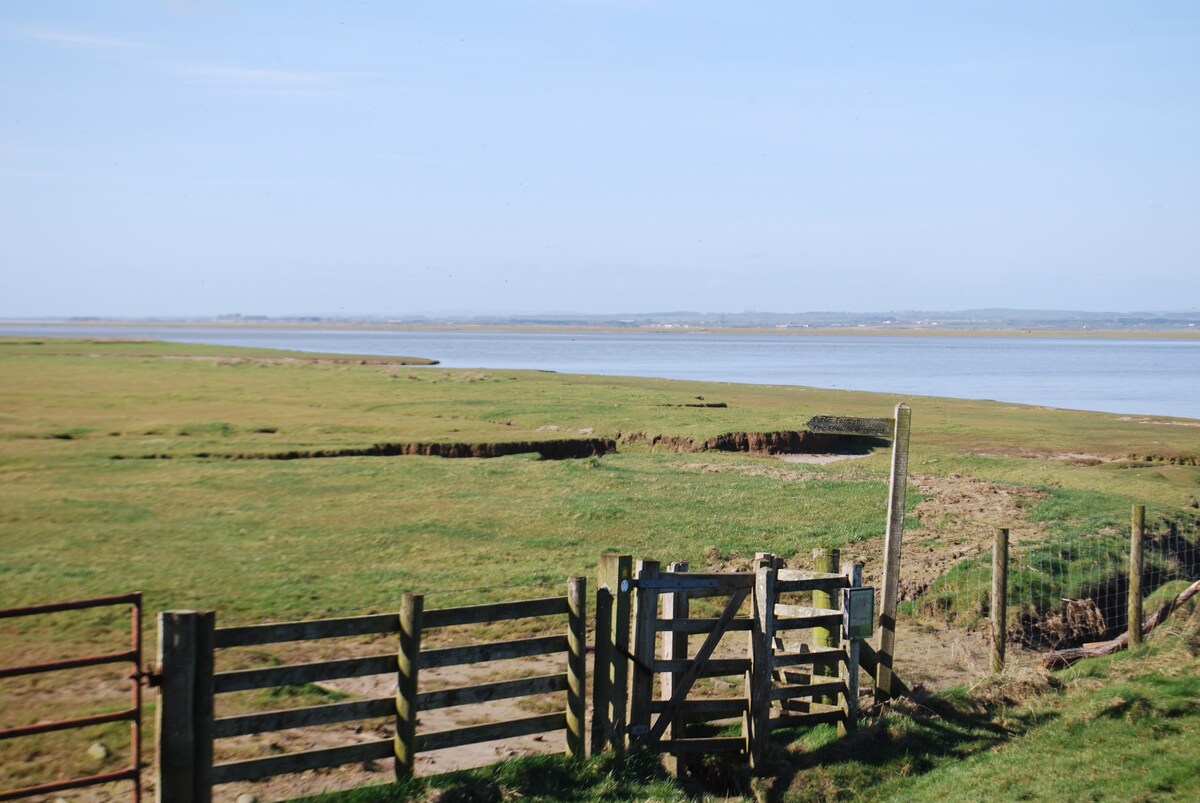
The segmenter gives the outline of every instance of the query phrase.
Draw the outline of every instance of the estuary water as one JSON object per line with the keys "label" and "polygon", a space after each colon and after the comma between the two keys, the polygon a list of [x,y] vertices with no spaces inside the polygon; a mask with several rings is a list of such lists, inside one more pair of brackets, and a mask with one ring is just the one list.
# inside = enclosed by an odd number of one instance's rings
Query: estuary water
{"label": "estuary water", "polygon": [[0,325],[0,335],[132,338],[354,354],[427,357],[449,367],[532,369],[574,373],[634,376],[875,391],[903,396],[944,396],[1126,414],[1200,418],[1200,339],[1077,339],[1073,338],[760,334],[721,334],[697,332],[556,332],[406,331],[128,326]]}

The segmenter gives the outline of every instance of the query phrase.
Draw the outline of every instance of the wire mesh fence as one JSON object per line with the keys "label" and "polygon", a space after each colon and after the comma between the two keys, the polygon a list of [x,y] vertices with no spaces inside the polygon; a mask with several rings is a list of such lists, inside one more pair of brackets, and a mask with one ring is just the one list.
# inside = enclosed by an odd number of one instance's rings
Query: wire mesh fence
{"label": "wire mesh fence", "polygon": [[[1008,546],[1007,609],[1003,631],[1008,643],[1032,650],[1050,651],[1110,640],[1127,631],[1129,625],[1130,562],[1133,526],[1122,528],[1110,522],[1092,530],[1058,530],[1037,538],[1018,538]],[[1143,562],[1141,585],[1144,611],[1149,614],[1200,577],[1200,512],[1193,509],[1147,509],[1142,539]],[[992,615],[993,550],[981,545],[961,559],[901,610],[918,621],[931,621],[947,626],[980,631],[990,628]]]}

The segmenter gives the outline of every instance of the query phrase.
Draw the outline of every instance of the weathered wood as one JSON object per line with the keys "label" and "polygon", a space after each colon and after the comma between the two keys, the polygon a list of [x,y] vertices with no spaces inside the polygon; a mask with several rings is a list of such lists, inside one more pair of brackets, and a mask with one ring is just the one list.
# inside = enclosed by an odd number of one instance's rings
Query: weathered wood
{"label": "weathered wood", "polygon": [[353,636],[396,633],[398,629],[397,616],[393,613],[339,618],[243,626],[217,629],[215,633],[215,647],[220,648],[261,645],[275,643]]}
{"label": "weathered wood", "polygon": [[516,619],[566,614],[570,611],[565,595],[538,599],[494,603],[430,610],[423,612],[423,628],[427,630],[431,628],[503,621]]}
{"label": "weathered wood", "polygon": [[397,692],[395,702],[396,721],[393,748],[395,777],[400,780],[412,777],[414,770],[417,750],[416,733],[417,718],[420,710],[418,701],[419,671],[423,663],[421,648],[423,620],[423,596],[407,593],[402,597],[398,619],[399,625],[399,643],[395,663],[397,675]]}
{"label": "weathered wood", "polygon": [[156,789],[158,803],[196,803],[196,787],[194,710],[196,663],[196,631],[199,614],[193,611],[166,611],[158,614],[159,641],[157,661],[161,674],[157,712]]}
{"label": "weathered wood", "polygon": [[[686,593],[678,592],[663,595],[663,618],[656,621],[655,630],[668,632],[663,641],[662,659],[667,660],[686,660],[688,652],[688,632],[707,632],[707,630],[690,630],[685,628],[693,621],[700,625],[715,626],[715,620],[689,620],[689,600]],[[662,701],[651,701],[651,713],[659,713],[672,695],[675,686],[682,677],[682,671],[664,673],[661,678],[661,689]],[[687,721],[685,717],[686,705],[670,723],[669,730],[670,738],[679,739],[685,738]],[[685,774],[685,762],[681,761],[679,754],[673,754],[668,763],[668,770],[678,778],[683,778]],[[670,565],[669,572],[673,574],[687,573],[689,567],[687,562],[675,562]]]}
{"label": "weathered wood", "polygon": [[569,578],[567,599],[569,612],[567,626],[568,651],[567,662],[566,751],[570,757],[582,761],[586,756],[584,738],[585,720],[586,666],[586,577],[577,576]]}
{"label": "weathered wood", "polygon": [[[1048,669],[1063,669],[1084,658],[1097,657],[1115,653],[1128,646],[1128,630],[1115,639],[1090,646],[1057,651],[1049,654],[1043,659],[1043,666]],[[1200,581],[1197,581],[1174,598],[1161,606],[1143,623],[1142,630],[1143,636],[1148,634],[1168,618],[1170,614],[1183,605],[1200,591]]]}
{"label": "weathered wood", "polygon": [[990,603],[992,639],[991,668],[994,673],[1002,672],[1005,665],[1005,659],[1007,628],[1007,584],[1009,549],[1009,530],[1005,528],[997,528],[994,537],[992,571],[992,583]]}
{"label": "weathered wood", "polygon": [[882,438],[892,434],[893,420],[886,418],[869,418],[821,415],[810,418],[806,425],[807,430],[815,433],[828,434],[837,434],[878,437]]}
{"label": "weathered wood", "polygon": [[748,732],[748,750],[752,768],[761,771],[768,746],[772,695],[771,680],[772,646],[774,635],[776,590],[775,585],[776,573],[772,556],[764,554],[758,558],[753,604],[755,626],[750,635],[751,667],[748,694],[749,701]]}
{"label": "weathered wood", "polygon": [[418,712],[463,705],[476,704],[524,696],[559,692],[570,689],[567,672],[548,675],[492,682],[418,693],[416,699]]}
{"label": "weathered wood", "polygon": [[652,669],[656,650],[656,629],[655,624],[658,619],[659,592],[650,586],[650,582],[659,578],[660,566],[658,561],[647,559],[638,559],[636,569],[636,589],[633,643],[633,663],[630,687],[630,708],[629,725],[631,733],[641,733],[649,727],[650,717],[649,707],[653,694],[654,673]]}
{"label": "weathered wood", "polygon": [[381,655],[367,657],[316,662],[255,669],[239,670],[217,673],[214,678],[216,694],[287,685],[296,685],[324,680],[391,673],[395,668],[395,655]]}
{"label": "weathered wood", "polygon": [[837,609],[789,605],[776,605],[776,612],[777,616],[775,630],[779,632],[803,629],[812,629],[822,626],[828,628],[837,627],[842,619],[842,613]]}
{"label": "weathered wood", "polygon": [[718,625],[706,638],[677,684],[667,706],[655,721],[646,735],[639,737],[638,744],[653,744],[661,739],[667,726],[672,720],[676,709],[688,693],[715,649],[724,632],[724,624],[733,619],[741,605],[749,594],[749,589],[739,589],[733,593],[718,621]]}
{"label": "weathered wood", "polygon": [[606,745],[610,727],[608,716],[608,705],[611,697],[610,682],[610,671],[612,648],[611,640],[613,624],[612,619],[613,596],[604,576],[603,558],[598,571],[597,586],[595,594],[595,624],[594,631],[591,748],[591,756],[601,755]]}
{"label": "weathered wood", "polygon": [[817,702],[828,699],[834,699],[845,692],[845,683],[840,679],[836,679],[800,685],[778,686],[771,689],[770,694],[770,700],[785,700],[803,698],[810,698]]}
{"label": "weathered wood", "polygon": [[634,584],[634,588],[666,592],[688,591],[693,592],[708,590],[727,594],[739,589],[751,589],[754,584],[754,575],[747,573],[691,573],[676,575],[665,573],[652,578],[638,579]]}
{"label": "weathered wood", "polygon": [[884,561],[879,621],[878,671],[875,677],[875,699],[881,702],[899,693],[893,678],[896,618],[899,595],[901,548],[904,527],[909,445],[911,426],[911,409],[902,403],[896,406],[889,488],[888,515],[884,549]]}
{"label": "weathered wood", "polygon": [[421,667],[426,669],[484,662],[567,652],[569,648],[568,639],[564,634],[552,636],[539,637],[435,649],[423,651],[421,655]]}
{"label": "weathered wood", "polygon": [[842,711],[835,709],[829,710],[798,713],[785,713],[773,719],[771,724],[773,729],[802,726],[806,727],[819,724],[834,724],[842,722],[844,715]]}
{"label": "weathered wood", "polygon": [[777,586],[778,593],[788,593],[814,591],[821,591],[832,592],[847,587],[846,579],[843,575],[833,579],[823,579],[815,578],[787,581],[778,581]]}
{"label": "weathered wood", "polygon": [[787,667],[803,665],[809,665],[819,662],[835,662],[844,660],[845,652],[839,648],[824,648],[808,650],[804,652],[790,653],[776,653],[773,659],[774,668],[781,669]]}
{"label": "weathered wood", "polygon": [[382,698],[322,705],[217,718],[214,723],[214,737],[222,738],[358,720],[394,716],[396,712],[396,703],[393,696]]}
{"label": "weathered wood", "polygon": [[390,738],[365,743],[306,751],[220,764],[213,767],[213,783],[218,784],[258,780],[277,775],[338,766],[346,764],[385,759],[393,755],[393,742]]}
{"label": "weathered wood", "polygon": [[[598,629],[597,646],[603,645],[604,659],[595,663],[593,683],[600,687],[594,708],[593,717],[600,720],[593,733],[593,755],[607,747],[611,748],[619,761],[625,750],[628,696],[628,657],[630,626],[630,603],[633,565],[631,556],[601,555],[598,572],[599,582],[608,590],[607,603],[597,596],[598,612],[602,604],[607,604],[605,631],[602,637]],[[602,737],[597,742],[596,733]],[[598,618],[597,628],[602,625]]]}
{"label": "weathered wood", "polygon": [[567,726],[565,711],[548,714],[508,721],[478,725],[462,728],[421,734],[416,737],[416,748],[420,752],[442,749],[563,729]]}
{"label": "weathered wood", "polygon": [[[697,634],[710,632],[717,620],[715,618],[669,619],[665,617],[656,621],[655,628],[660,632],[668,632],[676,635]],[[736,618],[727,625],[726,632],[750,632],[754,626],[754,620],[747,618]],[[676,592],[672,597],[689,598],[686,592]]]}
{"label": "weathered wood", "polygon": [[[746,658],[737,659],[709,659],[701,669],[699,677],[719,677],[743,674],[751,669],[751,660]],[[655,672],[685,672],[694,664],[695,659],[660,660],[654,661],[653,668]]]}
{"label": "weathered wood", "polygon": [[[880,657],[872,645],[866,641],[860,643],[860,668],[878,683],[880,668]],[[892,696],[906,696],[911,693],[906,684],[892,670],[890,674],[892,684]]]}
{"label": "weathered wood", "polygon": [[[709,716],[730,717],[739,716],[747,710],[748,701],[745,697],[729,698],[686,699],[677,708],[681,716],[691,719],[695,716]],[[669,703],[668,699],[653,701],[651,707],[652,713],[661,713]]]}
{"label": "weathered wood", "polygon": [[[831,588],[842,588],[848,583],[844,574],[830,572],[806,570],[786,569],[778,569],[777,574],[777,586],[781,593],[785,593],[786,583],[811,581],[820,582],[829,582]],[[786,589],[787,591],[796,590],[812,590],[810,589]]]}
{"label": "weathered wood", "polygon": [[[815,609],[838,610],[838,620],[834,622],[827,622],[813,628],[812,643],[814,648],[836,648],[840,645],[839,635],[842,619],[840,608],[840,596],[827,589],[817,589],[812,592],[813,605]],[[819,548],[812,551],[814,569],[818,572],[840,575],[840,551],[835,549]],[[835,676],[838,671],[838,665],[822,662],[813,662],[813,673],[817,676]],[[823,704],[836,704],[836,699],[827,697],[817,700]]]}
{"label": "weathered wood", "polygon": [[1143,605],[1142,582],[1144,567],[1143,551],[1145,520],[1145,506],[1135,504],[1132,509],[1130,561],[1128,572],[1128,609],[1127,613],[1128,623],[1127,631],[1129,646],[1139,646],[1142,642],[1141,624],[1143,620]]}

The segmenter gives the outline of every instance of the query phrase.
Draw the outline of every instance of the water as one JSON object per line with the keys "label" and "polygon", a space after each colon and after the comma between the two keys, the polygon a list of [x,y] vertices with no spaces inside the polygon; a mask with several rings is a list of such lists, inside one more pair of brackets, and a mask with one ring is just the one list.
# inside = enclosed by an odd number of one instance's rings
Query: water
{"label": "water", "polygon": [[1073,409],[1200,418],[1200,340],[965,337],[822,336],[687,333],[367,331],[363,330],[182,328],[145,326],[24,326],[0,325],[0,335],[139,338],[323,352],[428,357],[450,367],[534,369],[574,373],[620,375],[861,390],[903,395],[984,399]]}

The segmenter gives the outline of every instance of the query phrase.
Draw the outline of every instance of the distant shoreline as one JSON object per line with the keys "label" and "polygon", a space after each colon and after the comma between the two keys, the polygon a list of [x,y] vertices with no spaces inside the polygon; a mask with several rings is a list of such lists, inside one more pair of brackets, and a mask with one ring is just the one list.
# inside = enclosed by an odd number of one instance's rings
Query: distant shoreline
{"label": "distant shoreline", "polygon": [[145,327],[179,329],[276,330],[312,331],[501,332],[525,333],[686,334],[887,337],[958,337],[1193,340],[1200,339],[1200,331],[1109,329],[1036,329],[847,326],[843,327],[730,327],[687,325],[607,326],[536,324],[412,324],[293,321],[198,321],[107,320],[66,321],[58,320],[0,320],[0,326],[39,326],[69,329],[77,327]]}

